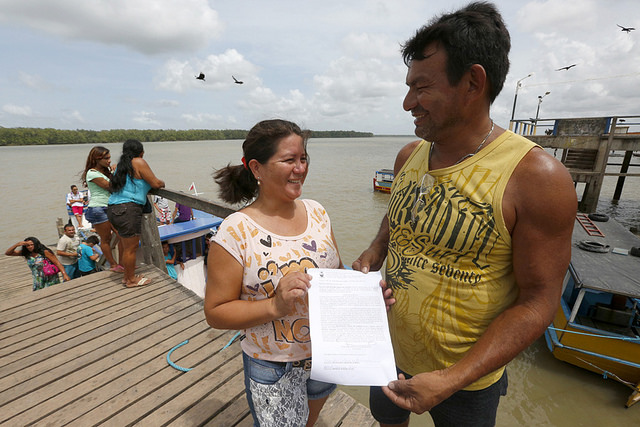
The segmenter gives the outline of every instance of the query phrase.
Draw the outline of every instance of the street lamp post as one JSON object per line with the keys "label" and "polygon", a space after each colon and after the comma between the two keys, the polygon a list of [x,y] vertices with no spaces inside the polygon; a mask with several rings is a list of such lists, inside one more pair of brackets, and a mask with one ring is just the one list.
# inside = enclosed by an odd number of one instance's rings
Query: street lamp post
{"label": "street lamp post", "polygon": [[538,104],[535,118],[533,134],[535,135],[536,134],[538,118],[539,118],[539,113],[541,104],[544,97],[550,94],[550,91],[548,91],[543,95],[539,95],[538,98]]}
{"label": "street lamp post", "polygon": [[516,106],[518,91],[521,86],[522,86],[521,82],[527,78],[532,76],[534,72],[530,73],[526,76],[517,81],[514,98],[512,112],[509,128],[511,131],[513,128],[513,124]]}

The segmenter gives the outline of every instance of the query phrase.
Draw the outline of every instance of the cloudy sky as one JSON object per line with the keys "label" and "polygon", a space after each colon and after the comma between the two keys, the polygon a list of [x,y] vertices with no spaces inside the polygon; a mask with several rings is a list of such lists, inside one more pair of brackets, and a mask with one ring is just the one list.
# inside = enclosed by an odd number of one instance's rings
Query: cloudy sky
{"label": "cloudy sky", "polygon": [[[277,117],[294,120],[304,127],[317,130],[345,129],[387,134],[413,134],[412,118],[402,110],[406,69],[399,54],[399,46],[433,16],[468,3],[460,0],[321,0],[234,0],[0,0],[0,40],[2,55],[0,70],[0,127],[49,127],[61,129],[89,129],[136,128],[140,129],[249,128],[258,120]],[[535,117],[539,95],[549,92],[540,106],[540,118],[640,114],[640,0],[496,0],[512,36],[511,68],[503,91],[492,107],[493,118],[505,128],[509,124],[517,81],[531,73],[518,92],[516,118]],[[638,29],[627,34],[617,24]],[[205,82],[194,79],[201,71],[207,76]],[[578,64],[569,70],[554,71],[570,64]],[[234,84],[232,75],[245,83]]]}

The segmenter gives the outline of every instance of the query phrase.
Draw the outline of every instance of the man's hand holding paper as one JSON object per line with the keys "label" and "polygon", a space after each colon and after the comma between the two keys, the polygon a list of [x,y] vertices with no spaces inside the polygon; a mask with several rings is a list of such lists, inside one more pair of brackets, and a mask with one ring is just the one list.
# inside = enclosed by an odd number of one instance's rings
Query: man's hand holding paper
{"label": "man's hand holding paper", "polygon": [[397,378],[394,358],[387,321],[385,300],[380,286],[381,276],[380,272],[373,272],[366,274],[352,270],[324,269],[311,269],[307,271],[312,277],[309,292],[309,316],[313,358],[311,374],[312,379],[340,384],[365,386],[374,385],[384,386]]}

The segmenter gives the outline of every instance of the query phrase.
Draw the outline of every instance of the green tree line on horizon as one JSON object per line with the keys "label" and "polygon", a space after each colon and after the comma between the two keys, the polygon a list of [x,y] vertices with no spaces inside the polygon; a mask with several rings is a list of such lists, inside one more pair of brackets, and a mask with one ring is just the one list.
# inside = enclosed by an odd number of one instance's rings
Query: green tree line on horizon
{"label": "green tree line on horizon", "polygon": [[[0,127],[0,146],[45,145],[76,144],[93,144],[93,145],[123,142],[128,139],[136,139],[143,142],[178,141],[225,140],[237,139],[244,140],[249,130],[232,129],[220,130],[199,129],[181,130],[152,130],[118,129],[96,131],[92,130],[64,130],[49,128],[6,128]],[[351,131],[337,130],[333,131],[312,131],[311,138],[338,138],[373,137],[374,133]]]}

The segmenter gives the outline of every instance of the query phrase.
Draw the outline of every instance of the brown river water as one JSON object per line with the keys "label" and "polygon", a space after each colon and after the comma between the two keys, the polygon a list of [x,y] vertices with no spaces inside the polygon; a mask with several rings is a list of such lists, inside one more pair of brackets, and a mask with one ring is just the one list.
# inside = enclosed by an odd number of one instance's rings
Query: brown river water
{"label": "brown river water", "polygon": [[[497,421],[497,426],[607,426],[640,424],[640,404],[628,409],[623,406],[631,390],[614,381],[554,359],[541,338],[513,361],[508,368],[509,386],[508,395],[501,400]],[[343,262],[348,266],[371,241],[385,212],[388,195],[372,191],[372,180],[375,169],[392,168],[396,152],[415,137],[413,136],[339,139],[313,139],[309,140],[310,171],[305,184],[303,197],[315,199],[322,203],[330,215]],[[0,175],[1,213],[0,240],[3,250],[28,236],[35,236],[48,245],[57,241],[55,222],[57,216],[66,219],[65,197],[71,184],[81,185],[79,176],[91,146],[85,145],[0,147]],[[165,180],[168,189],[187,191],[193,181],[202,197],[217,201],[217,188],[211,177],[212,171],[229,163],[240,164],[242,140],[227,141],[169,142],[145,143],[145,158],[157,176]],[[616,178],[605,178],[598,211],[612,216],[628,227],[640,227],[640,178],[627,178],[621,202],[615,203],[611,201]],[[368,389],[361,387],[340,387],[367,406]],[[428,414],[412,418],[412,425],[427,426],[432,425]],[[115,162],[119,157],[122,144],[107,144]]]}

